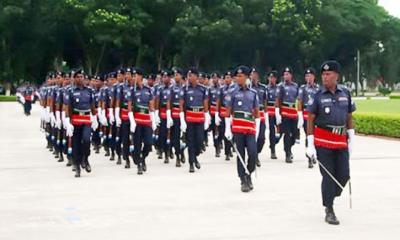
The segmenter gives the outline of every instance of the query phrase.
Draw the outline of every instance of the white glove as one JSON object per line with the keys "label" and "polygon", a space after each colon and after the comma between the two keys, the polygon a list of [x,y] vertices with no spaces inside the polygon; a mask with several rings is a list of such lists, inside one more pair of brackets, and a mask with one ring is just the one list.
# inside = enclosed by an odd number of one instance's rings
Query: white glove
{"label": "white glove", "polygon": [[56,120],[55,124],[58,129],[61,129],[61,115],[60,111],[57,111],[55,112]]}
{"label": "white glove", "polygon": [[353,150],[354,144],[355,134],[355,130],[353,129],[349,129],[347,130],[348,136],[348,146],[349,158],[351,155]]}
{"label": "white glove", "polygon": [[46,117],[46,109],[43,107],[41,107],[41,112],[40,117],[41,121],[45,121]]}
{"label": "white glove", "polygon": [[155,114],[153,110],[151,113],[150,111],[150,117],[152,126],[152,130],[155,131],[157,129],[157,125],[155,119]]}
{"label": "white glove", "polygon": [[50,106],[47,106],[45,110],[45,121],[46,123],[50,123]]}
{"label": "white glove", "polygon": [[115,120],[113,110],[113,108],[108,108],[109,116],[109,121],[111,125],[113,124]]}
{"label": "white glove", "polygon": [[122,122],[120,116],[120,108],[118,107],[116,108],[115,109],[115,118],[116,126],[119,127],[120,127],[120,126]]}
{"label": "white glove", "polygon": [[275,111],[276,124],[279,125],[282,123],[282,118],[280,114],[280,108],[277,108],[276,106]]}
{"label": "white glove", "polygon": [[25,100],[24,96],[21,95],[20,100],[22,104],[25,104]]}
{"label": "white glove", "polygon": [[211,117],[209,112],[206,112],[205,115],[204,129],[207,130],[209,127],[211,123]]}
{"label": "white glove", "polygon": [[182,132],[186,132],[187,126],[185,119],[184,112],[180,112],[179,117],[180,115],[180,128]]}
{"label": "white glove", "polygon": [[159,115],[159,110],[155,110],[155,122],[157,126],[159,126],[161,121]]}
{"label": "white glove", "polygon": [[307,144],[306,155],[310,158],[315,159],[317,158],[317,154],[316,149],[314,143],[314,135],[308,135],[307,138],[307,142],[308,146]]}
{"label": "white glove", "polygon": [[99,108],[98,106],[97,110],[97,114],[99,121],[102,126],[106,126],[107,122],[105,116],[103,115],[103,111],[100,106]]}
{"label": "white glove", "polygon": [[265,111],[264,114],[264,120],[266,128],[267,129],[269,129],[269,116],[267,111]]}
{"label": "white glove", "polygon": [[104,126],[108,126],[108,124],[106,115],[106,111],[107,110],[103,109],[101,111],[101,118],[103,123],[101,124]]}
{"label": "white glove", "polygon": [[133,112],[129,112],[128,115],[130,123],[130,130],[133,134],[135,131],[136,127],[136,123],[134,117]]}
{"label": "white glove", "polygon": [[50,115],[50,122],[52,127],[55,127],[56,125],[56,120],[55,116],[53,112],[51,112]]}
{"label": "white glove", "polygon": [[229,141],[232,140],[233,136],[231,128],[231,119],[230,117],[226,117],[225,120],[225,136]]}
{"label": "white glove", "polygon": [[171,115],[171,111],[169,108],[167,111],[166,109],[167,121],[167,128],[171,128],[173,125],[173,120]]}
{"label": "white glove", "polygon": [[256,142],[257,140],[259,135],[260,129],[260,118],[256,118],[255,120],[256,128],[256,133],[255,138],[256,136]]}
{"label": "white glove", "polygon": [[91,122],[91,129],[92,127],[93,131],[96,131],[97,127],[98,129],[99,123],[98,125],[97,117],[92,115],[93,114],[90,114]]}
{"label": "white glove", "polygon": [[70,122],[70,118],[68,116],[65,121],[66,123],[66,134],[68,137],[72,137],[73,135],[74,128],[73,126]]}
{"label": "white glove", "polygon": [[221,122],[221,117],[220,119],[219,114],[217,111],[215,114],[215,122],[216,126],[220,126]]}
{"label": "white glove", "polygon": [[66,115],[65,111],[62,111],[61,114],[61,118],[62,124],[64,129],[66,129],[67,124],[66,119]]}
{"label": "white glove", "polygon": [[304,122],[303,113],[302,111],[298,111],[298,117],[297,128],[299,129],[303,128]]}

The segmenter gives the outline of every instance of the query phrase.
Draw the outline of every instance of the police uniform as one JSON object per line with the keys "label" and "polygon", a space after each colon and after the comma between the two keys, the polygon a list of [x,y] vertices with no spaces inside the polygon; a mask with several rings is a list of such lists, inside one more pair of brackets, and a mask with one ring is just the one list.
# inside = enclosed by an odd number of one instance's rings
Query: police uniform
{"label": "police uniform", "polygon": [[[244,192],[252,191],[253,187],[251,176],[256,167],[257,151],[256,135],[259,133],[260,121],[258,114],[256,116],[254,112],[258,112],[259,106],[258,94],[254,89],[248,88],[245,84],[244,86],[240,86],[230,94],[228,107],[232,117],[232,123],[229,117],[225,118],[226,126],[226,136],[229,140],[233,132],[233,140],[236,145],[238,157],[237,158],[237,168],[238,174],[241,180],[241,190]],[[249,68],[245,66],[239,66],[235,71],[235,75],[242,74],[249,76],[250,72]],[[247,164],[244,162],[246,158],[245,153],[247,149],[248,159]]]}
{"label": "police uniform", "polygon": [[[293,157],[291,149],[295,142],[298,134],[297,125],[298,118],[296,106],[296,102],[298,94],[298,86],[295,82],[291,81],[285,81],[279,85],[276,93],[279,100],[280,105],[276,110],[282,117],[282,129],[281,129],[284,134],[284,149],[286,156],[285,162],[292,163],[292,159]],[[288,67],[283,71],[293,74],[292,68]]]}
{"label": "police uniform", "polygon": [[[215,149],[215,155],[216,157],[220,157],[221,148],[222,142],[222,138],[220,137],[221,131],[221,120],[219,116],[219,110],[221,95],[220,97],[221,92],[221,88],[218,84],[214,85],[214,83],[209,89],[209,101],[210,107],[209,105],[209,110],[211,117],[211,129],[213,137],[213,141]],[[219,77],[218,74],[214,73],[213,76]]]}
{"label": "police uniform", "polygon": [[[131,99],[134,89],[128,82],[124,82],[119,84],[116,91],[115,107],[115,111],[116,121],[117,123],[118,115],[121,120],[121,125],[119,126],[117,125],[117,130],[119,134],[119,138],[122,144],[122,153],[123,159],[126,163],[124,168],[130,168],[130,162],[129,157],[131,152],[130,150],[130,146],[133,145],[130,132],[130,120],[128,114],[128,103]],[[132,74],[133,69],[128,67],[124,72],[131,72]],[[117,140],[117,145],[119,144]]]}
{"label": "police uniform", "polygon": [[[91,167],[89,163],[88,158],[90,154],[90,145],[92,117],[91,112],[92,105],[94,104],[94,95],[91,89],[84,86],[80,87],[76,86],[71,89],[67,104],[69,107],[71,115],[70,119],[73,126],[72,145],[72,151],[73,159],[76,171],[76,177],[80,177],[80,167],[82,166],[87,172],[91,172]],[[80,74],[79,70],[78,72],[74,74]]]}
{"label": "police uniform", "polygon": [[[262,150],[265,143],[265,133],[266,129],[265,118],[265,112],[264,114],[266,100],[267,86],[257,81],[256,83],[252,82],[251,87],[253,89],[257,92],[259,103],[260,126],[260,130],[259,135],[257,140],[256,138],[257,144],[257,153],[260,154]],[[257,159],[257,163],[256,161],[257,166],[261,166],[261,164],[258,158]],[[252,73],[258,71],[254,68],[252,68]]]}
{"label": "police uniform", "polygon": [[[122,86],[124,85],[124,82],[117,82],[112,85],[112,90],[108,93],[113,95],[111,95],[111,97],[112,109],[108,109],[113,112],[114,122],[113,120],[112,128],[111,133],[112,131],[112,145],[114,149],[118,159],[117,162],[118,165],[122,164],[121,158],[122,152],[121,143],[121,135],[120,126],[117,125],[117,118],[121,119],[120,118],[120,113],[117,113],[116,110],[118,106],[116,106],[117,95],[120,94]],[[123,70],[118,70],[116,74],[117,74],[117,78],[120,74],[124,74],[126,72]],[[112,153],[111,158],[113,158],[113,150]]]}
{"label": "police uniform", "polygon": [[22,92],[22,96],[24,100],[23,99],[24,105],[24,111],[25,115],[29,116],[32,108],[32,103],[34,100],[34,90],[32,86],[28,85]]}
{"label": "police uniform", "polygon": [[[186,135],[186,139],[188,139],[187,146],[188,144],[189,166],[189,172],[194,172],[194,166],[199,170],[201,166],[197,158],[200,155],[204,141],[204,134],[206,119],[206,114],[209,114],[206,108],[205,102],[207,102],[209,97],[206,87],[198,83],[195,85],[189,83],[184,89],[182,97],[183,102],[184,114],[184,119],[181,116],[181,125],[183,121],[187,124]],[[198,69],[190,69],[187,74],[199,75]]]}
{"label": "police uniform", "polygon": [[[183,88],[184,88],[183,84],[179,84],[179,86],[176,82],[172,87],[171,100],[172,113],[173,125],[171,128],[172,136],[171,134],[171,139],[172,145],[174,149],[176,157],[176,167],[180,167],[181,163],[185,163],[185,158],[183,149],[181,147],[181,140],[180,119],[180,115],[179,117],[180,109],[180,101],[182,98],[183,92]],[[174,69],[175,74],[178,74],[183,75],[183,71],[182,70],[177,68],[178,69]]]}
{"label": "police uniform", "polygon": [[[101,143],[101,139],[103,134],[102,130],[99,126],[93,133],[92,140],[94,147],[95,153],[99,153]],[[93,90],[94,96],[94,100],[95,108],[101,110],[99,109],[100,105],[100,97],[101,93],[100,88],[94,87]],[[95,80],[99,81],[103,81],[102,80],[101,76],[94,76]],[[99,110],[98,113],[99,115]]]}
{"label": "police uniform", "polygon": [[[226,118],[230,117],[227,111],[227,107],[229,106],[230,100],[230,94],[238,88],[237,84],[236,84],[232,82],[230,85],[225,84],[225,85],[221,87],[220,92],[220,99],[221,105],[219,111],[219,115],[221,118],[221,127],[220,138],[223,138],[224,144],[224,148],[225,160],[228,161],[230,160],[230,157],[233,157],[232,148],[232,143],[225,136],[225,118]],[[227,71],[224,76],[233,76],[232,72],[228,71]]]}
{"label": "police uniform", "polygon": [[[308,118],[307,105],[310,99],[314,98],[314,96],[319,89],[319,85],[314,82],[313,84],[307,83],[302,85],[299,89],[298,99],[299,101],[299,105],[302,104],[302,106],[298,106],[301,108],[301,111],[298,111],[298,127],[299,129],[303,128],[305,133],[307,133],[307,120]],[[315,77],[315,70],[312,68],[307,68],[305,71],[305,75],[308,74],[313,74]],[[313,163],[312,159],[308,159],[309,164],[309,168],[313,168]],[[307,146],[307,138],[306,140],[306,148]]]}
{"label": "police uniform", "polygon": [[[277,83],[274,84],[270,83],[267,85],[266,92],[267,109],[266,113],[268,118],[269,136],[269,146],[271,153],[271,159],[277,159],[275,146],[279,138],[277,140],[277,135],[279,135],[278,128],[278,126],[276,122],[275,113],[275,104],[277,95],[276,94],[278,87]],[[272,71],[267,75],[270,77],[274,77],[278,80],[278,72],[276,71]]]}
{"label": "police uniform", "polygon": [[[343,86],[337,84],[336,91],[332,92],[323,86],[316,93],[314,97],[309,100],[307,110],[314,118],[313,136],[309,129],[307,154],[311,157],[316,154],[318,160],[334,177],[340,184],[344,187],[350,178],[349,161],[349,152],[351,152],[354,139],[354,129],[348,129],[353,127],[347,124],[349,120],[348,115],[355,111],[355,105],[351,97],[351,93]],[[339,224],[333,210],[333,203],[335,198],[341,195],[342,190],[320,165],[320,171],[322,175],[322,194],[323,204],[326,208],[326,221],[331,224]],[[321,72],[330,71],[340,73],[340,65],[335,61],[327,61],[321,65]]]}
{"label": "police uniform", "polygon": [[[157,91],[158,111],[160,121],[159,130],[159,146],[161,153],[165,153],[164,163],[169,163],[169,159],[173,157],[171,145],[171,126],[168,126],[168,122],[172,119],[171,104],[172,90],[172,82],[167,86],[163,84],[159,87]],[[173,74],[168,70],[162,70],[161,75],[170,77]]]}
{"label": "police uniform", "polygon": [[[144,86],[137,86],[131,97],[133,115],[136,126],[133,139],[134,141],[134,147],[133,160],[138,168],[138,174],[142,174],[147,169],[145,160],[151,150],[152,144],[152,137],[153,131],[152,127],[156,128],[155,127],[154,118],[154,114],[153,109],[150,109],[150,104],[154,99],[153,93],[149,87],[142,85]],[[136,68],[136,74],[144,75],[143,74],[142,70]]]}

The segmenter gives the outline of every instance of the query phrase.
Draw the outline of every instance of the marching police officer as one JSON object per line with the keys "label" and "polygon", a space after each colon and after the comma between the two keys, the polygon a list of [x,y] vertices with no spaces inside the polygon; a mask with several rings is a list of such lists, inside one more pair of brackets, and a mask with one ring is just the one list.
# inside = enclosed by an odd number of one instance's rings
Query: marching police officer
{"label": "marching police officer", "polygon": [[182,97],[180,101],[180,117],[181,131],[186,133],[186,139],[188,139],[189,167],[189,172],[192,173],[195,171],[194,166],[199,170],[201,166],[197,158],[200,154],[204,139],[204,130],[209,128],[211,120],[208,107],[208,92],[205,86],[198,83],[199,73],[196,68],[191,68],[187,73],[189,82],[184,89]]}
{"label": "marching police officer", "polygon": [[[297,126],[299,130],[303,128],[305,133],[307,133],[307,121],[308,117],[307,106],[309,99],[313,98],[315,94],[318,90],[319,89],[319,85],[315,83],[316,78],[315,73],[315,69],[310,67],[305,70],[305,76],[306,84],[302,85],[299,89],[297,109],[298,111],[298,126]],[[309,168],[313,168],[314,163],[312,159],[307,157],[308,159],[308,166]],[[307,138],[306,140],[306,148],[307,146]]]}
{"label": "marching police officer", "polygon": [[219,77],[218,73],[213,73],[212,76],[212,84],[209,89],[209,99],[210,97],[209,104],[210,104],[209,111],[212,119],[211,122],[211,129],[213,137],[214,146],[216,151],[215,154],[216,157],[220,157],[221,150],[222,144],[222,137],[221,139],[219,135],[221,132],[221,126],[220,128],[221,123],[221,119],[219,116],[220,103],[221,97],[220,98],[221,91],[219,83]]}
{"label": "marching police officer", "polygon": [[172,87],[171,101],[172,107],[172,111],[173,125],[171,129],[172,133],[171,140],[175,151],[176,159],[176,167],[181,167],[181,163],[185,163],[185,158],[183,149],[181,149],[181,143],[180,145],[181,140],[180,117],[179,115],[180,111],[180,101],[182,97],[184,85],[183,70],[179,68],[174,68],[174,77],[175,83]]}
{"label": "marching police officer", "polygon": [[24,112],[26,116],[29,116],[32,108],[32,103],[34,100],[34,89],[29,83],[22,92],[22,96],[20,99],[24,107]]}
{"label": "marching police officer", "polygon": [[[265,136],[266,124],[264,111],[266,102],[266,95],[267,89],[266,85],[263,84],[259,82],[259,74],[256,68],[252,68],[250,76],[251,80],[251,88],[255,90],[257,92],[259,101],[259,105],[260,125],[260,129],[258,137],[256,140],[257,142],[257,153],[260,154],[262,150],[265,143]],[[259,168],[261,166],[261,162],[257,156],[256,164]]]}
{"label": "marching police officer", "polygon": [[269,145],[271,153],[271,159],[277,159],[275,145],[276,147],[277,140],[276,136],[279,134],[277,130],[278,130],[278,126],[276,122],[275,114],[275,110],[276,94],[278,87],[277,83],[279,75],[277,71],[274,70],[268,73],[268,83],[266,91],[267,113],[266,111],[267,116],[265,118],[265,123],[269,128]]}
{"label": "marching police officer", "polygon": [[293,80],[293,71],[290,67],[286,67],[283,72],[284,82],[280,85],[276,91],[277,96],[275,106],[275,115],[277,124],[279,125],[282,123],[281,129],[284,134],[284,149],[286,157],[285,159],[286,163],[292,163],[293,156],[291,149],[295,142],[298,133],[297,126],[298,117],[296,107],[296,102],[298,94],[298,86]]}
{"label": "marching police officer", "polygon": [[[137,173],[141,176],[147,169],[145,160],[151,150],[152,144],[152,132],[156,129],[156,125],[154,113],[154,97],[151,89],[143,84],[143,73],[142,69],[138,68],[134,68],[133,72],[133,76],[135,83],[134,91],[128,105],[130,122],[131,122],[131,130],[134,134],[133,138],[134,144],[133,160],[136,165],[138,170]],[[132,125],[137,125],[133,128]]]}
{"label": "marching police officer", "polygon": [[117,131],[119,131],[119,136],[117,132],[117,134],[120,138],[122,142],[122,151],[123,159],[126,163],[124,168],[130,168],[130,162],[129,157],[131,152],[130,149],[132,149],[133,143],[131,137],[130,132],[134,132],[135,127],[133,122],[129,117],[128,112],[129,114],[128,104],[131,99],[132,94],[135,81],[133,77],[133,68],[128,67],[125,71],[125,76],[126,82],[120,84],[116,91],[115,106],[115,117],[116,121]]}
{"label": "marching police officer", "polygon": [[[239,66],[235,71],[236,80],[239,87],[228,96],[229,103],[227,107],[228,116],[232,116],[232,121],[230,117],[225,117],[225,135],[228,140],[234,139],[233,140],[237,147],[237,168],[241,183],[241,192],[247,192],[253,190],[253,186],[251,176],[252,172],[255,170],[257,157],[257,145],[256,140],[258,137],[260,125],[259,110],[259,105],[258,94],[254,89],[248,88],[246,82],[250,74],[250,69],[246,66]],[[248,154],[248,160],[246,165],[245,161],[245,153],[246,149]]]}
{"label": "marching police officer", "polygon": [[171,103],[172,85],[171,80],[172,72],[168,70],[162,70],[161,75],[162,77],[163,85],[159,87],[157,91],[156,106],[156,121],[159,126],[159,145],[160,149],[165,155],[164,163],[169,163],[169,159],[173,157],[171,146],[171,127],[173,126],[173,122],[171,108],[172,110]]}
{"label": "marching police officer", "polygon": [[232,149],[232,145],[231,141],[226,138],[225,135],[225,118],[229,118],[230,116],[228,115],[227,108],[229,104],[230,94],[232,92],[238,87],[233,81],[232,79],[232,75],[233,75],[231,71],[227,71],[224,75],[224,85],[221,89],[220,96],[220,102],[219,115],[221,119],[221,125],[220,130],[221,128],[220,138],[223,138],[224,142],[224,146],[225,160],[228,161],[230,160],[230,157],[233,157]]}
{"label": "marching police officer", "polygon": [[[351,94],[345,87],[338,84],[340,73],[340,64],[335,61],[326,61],[321,67],[322,80],[323,86],[317,92],[314,97],[309,99],[307,111],[308,111],[308,140],[307,155],[312,158],[317,158],[320,164],[320,171],[322,175],[322,193],[323,205],[326,213],[325,220],[328,224],[338,225],[339,222],[335,215],[333,208],[334,199],[341,195],[342,189],[350,179],[349,160],[353,147],[355,131],[353,127],[352,114],[355,110],[355,105],[351,98]],[[337,185],[333,178],[338,182],[341,186]]]}
{"label": "marching police officer", "polygon": [[80,177],[81,171],[81,164],[87,172],[91,172],[91,167],[88,160],[90,153],[90,147],[91,127],[94,131],[98,126],[96,115],[96,110],[94,104],[94,96],[92,90],[89,88],[84,86],[84,78],[83,71],[81,70],[74,73],[74,86],[70,93],[67,104],[66,112],[67,136],[72,138],[72,143],[73,159],[76,172],[75,177]]}

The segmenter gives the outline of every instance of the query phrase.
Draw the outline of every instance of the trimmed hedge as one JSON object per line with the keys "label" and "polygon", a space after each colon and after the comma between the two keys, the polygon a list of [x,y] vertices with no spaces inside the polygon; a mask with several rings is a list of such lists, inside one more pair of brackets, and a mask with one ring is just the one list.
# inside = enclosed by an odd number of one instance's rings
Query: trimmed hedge
{"label": "trimmed hedge", "polygon": [[10,96],[0,95],[0,102],[11,102],[16,101],[16,96]]}
{"label": "trimmed hedge", "polygon": [[355,113],[353,116],[356,132],[364,134],[384,136],[398,138],[400,138],[400,115],[388,115],[376,113]]}
{"label": "trimmed hedge", "polygon": [[393,99],[400,100],[400,95],[392,95],[388,98]]}

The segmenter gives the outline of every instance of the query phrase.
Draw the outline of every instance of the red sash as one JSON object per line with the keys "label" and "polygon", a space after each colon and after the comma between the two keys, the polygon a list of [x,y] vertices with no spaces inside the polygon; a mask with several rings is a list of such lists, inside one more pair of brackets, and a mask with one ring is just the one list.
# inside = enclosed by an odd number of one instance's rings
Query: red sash
{"label": "red sash", "polygon": [[267,111],[269,116],[275,116],[275,107],[273,106],[267,106]]}
{"label": "red sash", "polygon": [[340,135],[332,133],[331,131],[316,127],[315,126],[314,133],[314,142],[315,146],[320,147],[322,147],[330,149],[344,149],[348,148],[347,136],[345,135]]}
{"label": "red sash", "polygon": [[264,111],[261,110],[259,111],[260,121],[265,121],[265,115]]}
{"label": "red sash", "polygon": [[151,119],[150,114],[135,112],[134,113],[135,123],[136,121],[137,125],[146,126],[149,126],[150,128],[151,124]]}
{"label": "red sash", "polygon": [[308,120],[308,111],[307,110],[303,110],[303,116],[304,120]]}
{"label": "red sash", "polygon": [[186,113],[186,122],[195,123],[204,123],[205,120],[204,111],[202,111],[196,112],[187,110]]}
{"label": "red sash", "polygon": [[221,105],[220,112],[220,117],[225,117],[223,118],[228,117],[229,117],[227,112],[227,108],[226,107],[222,107]]}
{"label": "red sash", "polygon": [[254,121],[250,121],[245,119],[239,118],[233,118],[232,125],[232,133],[236,133],[247,134],[255,135],[256,133],[256,126]]}
{"label": "red sash", "polygon": [[180,115],[180,108],[178,107],[173,107],[172,110],[172,118],[174,119],[178,119],[180,118],[179,113]]}
{"label": "red sash", "polygon": [[128,111],[127,109],[123,108],[121,110],[121,120],[126,121],[128,121],[129,120]]}
{"label": "red sash", "polygon": [[90,115],[84,115],[76,114],[72,114],[72,124],[75,125],[80,125],[89,124],[90,126],[91,122]]}
{"label": "red sash", "polygon": [[298,114],[296,109],[295,108],[285,107],[287,106],[282,106],[282,117],[292,119],[296,119],[298,118]]}
{"label": "red sash", "polygon": [[210,114],[211,116],[215,116],[215,114],[217,110],[216,106],[215,105],[211,105],[210,108]]}
{"label": "red sash", "polygon": [[167,118],[167,114],[166,113],[167,109],[165,108],[160,108],[159,112],[160,114],[160,118],[162,119],[166,119]]}

